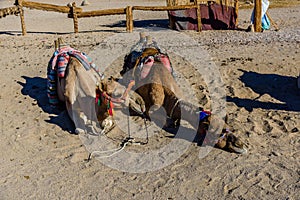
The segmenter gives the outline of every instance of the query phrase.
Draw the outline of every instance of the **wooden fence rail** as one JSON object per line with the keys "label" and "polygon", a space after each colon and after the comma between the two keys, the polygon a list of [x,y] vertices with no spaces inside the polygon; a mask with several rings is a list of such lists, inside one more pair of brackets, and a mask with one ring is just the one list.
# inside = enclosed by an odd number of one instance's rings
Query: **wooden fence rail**
{"label": "wooden fence rail", "polygon": [[20,10],[18,6],[11,6],[13,7],[4,8],[0,9],[0,18],[5,17],[9,15],[16,15],[20,13]]}
{"label": "wooden fence rail", "polygon": [[137,10],[150,11],[164,11],[181,10],[186,9],[197,8],[197,5],[180,5],[176,6],[133,6],[133,10]]}
{"label": "wooden fence rail", "polygon": [[[34,2],[21,0],[16,0],[15,5],[17,6],[13,7],[11,13],[20,14],[22,29],[22,34],[24,35],[26,34],[26,30],[24,18],[24,14],[23,7],[40,10],[47,11],[51,11],[63,13],[67,13],[69,18],[73,18],[74,24],[74,32],[77,33],[78,31],[78,18],[95,17],[109,15],[126,15],[126,29],[129,33],[133,31],[133,10],[150,11],[167,11],[188,9],[195,8],[196,10],[197,17],[198,31],[201,31],[201,19],[200,4],[200,0],[195,0],[195,5],[186,5],[164,6],[128,6],[125,8],[120,8],[101,10],[83,12],[82,8],[76,7],[75,3],[70,4],[67,6],[60,6],[51,4]],[[256,29],[255,30],[259,32],[259,22],[261,25],[261,0],[255,0],[255,25]],[[5,9],[0,9],[0,19],[1,17],[1,12],[4,17],[4,11],[10,10],[7,8]],[[237,2],[235,6],[238,6]]]}
{"label": "wooden fence rail", "polygon": [[[126,14],[126,8],[118,8],[116,9],[99,10],[95,11],[81,12],[77,14],[78,19],[79,18],[90,17],[95,17],[109,15],[117,15]],[[70,15],[69,17],[71,17]]]}
{"label": "wooden fence rail", "polygon": [[[51,11],[65,13],[70,13],[70,7],[68,6],[61,6],[50,4],[42,3],[27,1],[22,1],[22,6],[25,7],[32,9],[34,9],[46,11]],[[75,12],[82,12],[82,8],[75,7]]]}

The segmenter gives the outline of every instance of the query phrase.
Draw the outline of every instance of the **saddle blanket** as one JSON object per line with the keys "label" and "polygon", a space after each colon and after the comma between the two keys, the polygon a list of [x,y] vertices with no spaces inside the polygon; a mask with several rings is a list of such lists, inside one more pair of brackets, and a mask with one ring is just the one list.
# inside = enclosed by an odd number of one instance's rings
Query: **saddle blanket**
{"label": "saddle blanket", "polygon": [[62,79],[65,75],[65,71],[70,59],[70,56],[72,56],[79,60],[86,70],[89,70],[92,66],[97,72],[99,69],[93,62],[92,64],[92,59],[89,57],[84,53],[74,49],[68,46],[65,46],[55,51],[48,64],[47,71],[47,94],[49,101],[50,105],[56,105],[59,103],[57,91],[57,81],[58,77]]}
{"label": "saddle blanket", "polygon": [[161,54],[160,54],[153,56],[149,56],[143,59],[139,65],[138,68],[140,71],[140,78],[143,79],[147,77],[156,59],[163,63],[164,67],[166,67],[170,73],[173,73],[173,70],[169,59],[168,56]]}

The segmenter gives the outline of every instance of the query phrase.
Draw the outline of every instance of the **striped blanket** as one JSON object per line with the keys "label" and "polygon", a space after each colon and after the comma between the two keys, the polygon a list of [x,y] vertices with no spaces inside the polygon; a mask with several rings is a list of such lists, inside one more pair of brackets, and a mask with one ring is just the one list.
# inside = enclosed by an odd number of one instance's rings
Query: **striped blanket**
{"label": "striped blanket", "polygon": [[57,82],[58,78],[63,78],[65,75],[65,71],[70,59],[70,56],[74,57],[79,60],[86,70],[89,70],[92,66],[98,72],[99,68],[95,66],[90,57],[89,57],[84,53],[74,49],[68,46],[65,46],[60,48],[60,49],[55,51],[48,64],[47,71],[47,94],[49,101],[50,105],[57,105],[59,102],[57,91]]}

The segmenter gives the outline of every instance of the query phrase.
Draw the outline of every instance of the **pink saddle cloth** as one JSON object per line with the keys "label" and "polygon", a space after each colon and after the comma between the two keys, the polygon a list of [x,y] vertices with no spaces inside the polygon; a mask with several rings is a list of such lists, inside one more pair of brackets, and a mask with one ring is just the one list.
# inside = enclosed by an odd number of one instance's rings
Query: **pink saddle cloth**
{"label": "pink saddle cloth", "polygon": [[154,58],[153,56],[149,56],[142,65],[141,74],[141,79],[143,79],[147,77],[155,61],[155,59],[157,59],[163,63],[164,67],[166,67],[171,74],[172,72],[172,68],[169,59],[166,55],[160,54]]}

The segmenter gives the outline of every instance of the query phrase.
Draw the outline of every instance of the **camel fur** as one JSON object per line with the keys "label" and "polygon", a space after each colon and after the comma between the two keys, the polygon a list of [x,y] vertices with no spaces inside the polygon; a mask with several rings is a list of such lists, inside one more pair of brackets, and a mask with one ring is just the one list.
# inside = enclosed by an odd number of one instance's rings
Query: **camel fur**
{"label": "camel fur", "polygon": [[[59,101],[65,102],[67,111],[74,124],[79,124],[80,127],[84,127],[90,123],[96,123],[97,119],[100,123],[101,128],[103,128],[104,132],[111,128],[107,126],[113,126],[113,120],[107,113],[107,107],[104,105],[99,105],[95,103],[96,92],[96,88],[103,92],[110,94],[115,86],[111,80],[107,79],[101,80],[101,76],[92,68],[87,71],[78,60],[74,57],[70,57],[70,60],[66,69],[66,74],[64,78],[58,78],[57,90]],[[83,130],[76,129],[77,132],[81,132]],[[95,114],[96,118],[93,117]]]}
{"label": "camel fur", "polygon": [[[133,88],[143,98],[145,105],[145,114],[154,121],[161,123],[166,120],[162,114],[162,110],[166,115],[179,125],[179,123],[182,118],[187,121],[196,129],[198,134],[205,134],[214,117],[213,115],[209,116],[205,121],[199,121],[199,107],[198,107],[181,99],[182,95],[178,86],[171,73],[165,68],[161,62],[155,61],[147,77],[141,80],[140,79],[136,69],[137,65],[136,63],[132,72],[123,73],[123,77],[128,78],[132,74],[134,75],[135,85]],[[241,153],[245,153],[246,151],[242,141],[231,133],[224,133],[219,137],[222,132],[218,132],[215,138],[219,138],[215,143],[216,147],[232,152]],[[145,50],[148,52],[156,52],[148,49]],[[146,56],[144,51],[142,56]],[[216,128],[215,129],[220,130]]]}

